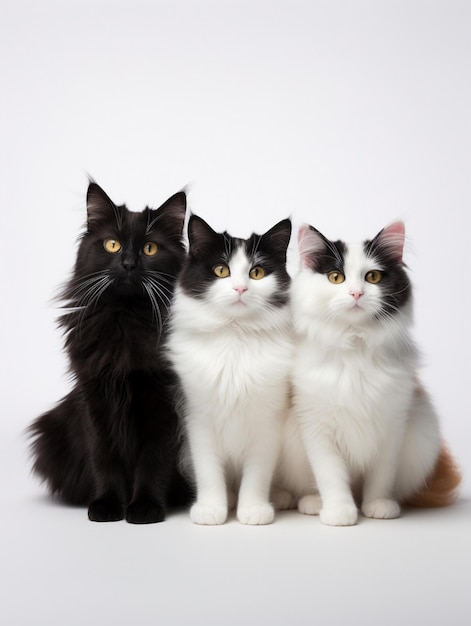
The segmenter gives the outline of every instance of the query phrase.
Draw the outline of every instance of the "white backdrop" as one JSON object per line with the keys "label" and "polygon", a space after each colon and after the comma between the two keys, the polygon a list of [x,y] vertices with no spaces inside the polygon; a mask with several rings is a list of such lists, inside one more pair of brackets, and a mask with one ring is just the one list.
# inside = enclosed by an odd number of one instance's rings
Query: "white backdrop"
{"label": "white backdrop", "polygon": [[[23,494],[33,518],[41,489],[30,477],[21,431],[34,417],[57,401],[69,386],[51,299],[70,272],[75,256],[77,238],[85,219],[85,192],[89,173],[117,203],[125,202],[132,211],[159,204],[176,191],[187,185],[190,208],[216,228],[241,236],[263,231],[290,214],[296,226],[306,220],[330,237],[358,240],[371,236],[395,218],[405,219],[409,241],[406,256],[416,290],[416,336],[424,355],[424,377],[442,416],[443,431],[464,469],[464,496],[470,492],[470,462],[469,356],[471,352],[469,271],[471,131],[471,4],[465,0],[113,0],[30,0],[0,0],[0,157],[2,332],[2,485],[5,493]],[[292,239],[290,258],[295,268],[296,238]],[[62,510],[48,508],[50,517]],[[84,523],[81,510],[75,524]]]}

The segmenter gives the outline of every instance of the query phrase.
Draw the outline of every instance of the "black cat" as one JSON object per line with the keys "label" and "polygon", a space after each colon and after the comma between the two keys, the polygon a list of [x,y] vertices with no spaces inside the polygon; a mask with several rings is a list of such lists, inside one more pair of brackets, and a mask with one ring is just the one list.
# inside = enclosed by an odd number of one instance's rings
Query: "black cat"
{"label": "black cat", "polygon": [[47,484],[51,492],[59,494],[66,502],[88,505],[88,519],[96,521],[126,520],[133,523],[159,522],[165,518],[166,504],[183,504],[190,495],[186,484],[178,471],[179,431],[172,391],[174,381],[160,349],[165,333],[166,321],[177,275],[185,257],[182,233],[186,208],[185,192],[176,193],[157,210],[147,208],[139,213],[131,212],[124,206],[116,206],[96,183],[90,182],[87,194],[87,228],[81,240],[73,276],[61,294],[68,311],[60,318],[60,325],[65,329],[66,345],[75,382],[73,390],[53,409],[35,420],[28,430],[32,435],[33,469]]}

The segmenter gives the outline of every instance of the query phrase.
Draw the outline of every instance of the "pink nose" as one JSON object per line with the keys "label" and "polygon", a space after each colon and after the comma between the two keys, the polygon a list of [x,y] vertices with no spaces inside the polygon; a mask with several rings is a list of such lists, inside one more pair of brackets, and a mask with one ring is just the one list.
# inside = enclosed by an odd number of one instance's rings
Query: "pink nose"
{"label": "pink nose", "polygon": [[363,291],[351,290],[350,293],[350,294],[357,302],[363,295]]}
{"label": "pink nose", "polygon": [[239,295],[239,296],[243,294],[246,290],[247,292],[247,287],[243,286],[237,286],[233,288]]}

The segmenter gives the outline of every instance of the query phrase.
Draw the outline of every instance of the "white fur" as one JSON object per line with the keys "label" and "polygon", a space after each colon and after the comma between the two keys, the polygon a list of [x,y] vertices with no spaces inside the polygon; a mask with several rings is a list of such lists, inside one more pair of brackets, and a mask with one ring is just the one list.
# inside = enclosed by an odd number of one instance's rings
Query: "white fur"
{"label": "white fur", "polygon": [[[183,387],[185,399],[184,417],[189,446],[189,463],[196,479],[197,498],[191,509],[191,521],[200,524],[221,524],[226,520],[230,503],[228,492],[238,491],[237,517],[243,524],[266,524],[273,521],[275,511],[269,500],[270,487],[281,443],[281,432],[287,409],[292,347],[288,305],[276,308],[267,304],[268,298],[277,288],[273,273],[257,281],[249,278],[250,264],[241,249],[234,255],[230,263],[231,276],[213,281],[203,299],[188,296],[177,286],[172,312],[172,323],[168,346],[169,355]],[[235,289],[248,287],[241,295]]]}
{"label": "white fur", "polygon": [[[293,407],[285,428],[284,443],[277,483],[279,488],[290,490],[299,499],[298,507],[303,513],[319,514],[323,523],[340,526],[355,524],[358,516],[354,493],[355,484],[361,486],[361,508],[364,515],[377,518],[392,518],[400,515],[400,503],[420,488],[434,467],[440,447],[438,419],[428,396],[417,381],[418,354],[410,333],[412,313],[410,304],[388,321],[374,318],[380,300],[378,286],[367,283],[363,278],[368,271],[381,268],[359,246],[349,246],[345,259],[346,281],[338,285],[330,283],[325,275],[314,273],[305,262],[292,283],[292,313],[295,332],[295,361],[293,371]],[[358,301],[350,294],[360,289],[363,294]]]}

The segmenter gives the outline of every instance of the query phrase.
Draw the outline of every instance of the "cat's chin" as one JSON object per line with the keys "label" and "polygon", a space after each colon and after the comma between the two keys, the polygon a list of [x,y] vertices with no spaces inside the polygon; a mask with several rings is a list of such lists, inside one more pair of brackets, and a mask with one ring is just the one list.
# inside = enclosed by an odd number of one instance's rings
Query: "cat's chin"
{"label": "cat's chin", "polygon": [[239,311],[243,312],[249,309],[248,304],[244,301],[240,299],[228,299],[221,303],[225,310],[230,312]]}
{"label": "cat's chin", "polygon": [[116,283],[113,290],[110,290],[110,294],[114,295],[115,297],[128,299],[129,298],[134,298],[143,294],[143,289],[141,285],[137,282],[130,279],[125,279]]}
{"label": "cat's chin", "polygon": [[345,310],[344,314],[351,319],[364,321],[370,319],[371,315],[369,311],[368,311],[363,307],[357,304],[354,304]]}
{"label": "cat's chin", "polygon": [[362,328],[370,323],[372,318],[371,313],[359,307],[353,307],[347,309],[342,312],[339,318],[343,324],[353,328],[358,327]]}
{"label": "cat's chin", "polygon": [[253,307],[241,301],[237,301],[232,303],[227,306],[226,310],[229,315],[234,318],[239,319],[244,319],[252,317],[256,315],[256,312]]}

